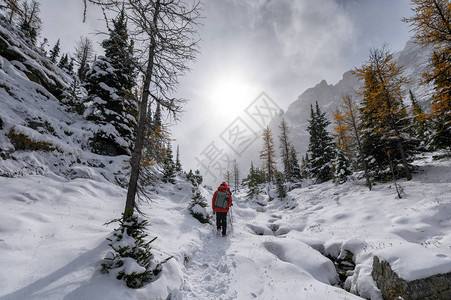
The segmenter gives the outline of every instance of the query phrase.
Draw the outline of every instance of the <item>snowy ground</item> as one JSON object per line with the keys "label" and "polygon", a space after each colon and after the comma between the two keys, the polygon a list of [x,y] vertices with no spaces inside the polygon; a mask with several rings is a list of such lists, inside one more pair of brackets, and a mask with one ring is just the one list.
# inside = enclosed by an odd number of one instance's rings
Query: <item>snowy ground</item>
{"label": "snowy ground", "polygon": [[[235,195],[233,210],[233,231],[225,238],[216,235],[213,225],[199,223],[187,210],[191,187],[186,182],[178,181],[176,185],[162,185],[155,188],[153,202],[142,206],[150,221],[150,237],[159,236],[153,244],[155,256],[162,260],[171,255],[175,256],[164,267],[161,278],[137,291],[126,288],[122,281],[100,273],[100,264],[108,248],[105,240],[117,224],[103,225],[108,221],[119,216],[124,206],[125,190],[106,181],[83,179],[67,180],[50,173],[16,178],[0,178],[0,265],[0,299],[165,299],[171,293],[171,299],[358,299],[360,298],[336,286],[337,278],[333,264],[318,251],[337,257],[344,250],[351,250],[355,255],[356,269],[346,284],[352,291],[357,289],[364,298],[382,299],[370,275],[373,255],[377,255],[391,262],[396,272],[406,279],[414,279],[441,272],[451,272],[451,160],[435,162],[428,156],[416,162],[421,168],[412,181],[400,183],[404,190],[403,199],[397,199],[393,183],[376,185],[371,192],[355,181],[338,187],[330,183],[307,186],[290,192],[287,200],[262,201],[266,206],[248,202],[240,192]],[[203,189],[209,203],[211,191]]]}

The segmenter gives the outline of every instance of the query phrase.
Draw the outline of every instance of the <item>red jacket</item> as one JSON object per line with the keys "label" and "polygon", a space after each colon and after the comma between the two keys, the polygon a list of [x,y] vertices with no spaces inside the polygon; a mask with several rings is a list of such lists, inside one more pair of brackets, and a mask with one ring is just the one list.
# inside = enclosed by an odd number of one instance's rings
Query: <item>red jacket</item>
{"label": "red jacket", "polygon": [[[212,199],[212,207],[215,212],[228,212],[230,207],[232,204],[232,198],[230,190],[227,185],[226,183],[222,183],[218,188],[217,192],[216,190],[215,192]],[[227,190],[229,194],[228,195],[228,201],[227,208],[223,208],[215,207],[215,199],[217,195],[218,191],[218,190],[225,191]]]}

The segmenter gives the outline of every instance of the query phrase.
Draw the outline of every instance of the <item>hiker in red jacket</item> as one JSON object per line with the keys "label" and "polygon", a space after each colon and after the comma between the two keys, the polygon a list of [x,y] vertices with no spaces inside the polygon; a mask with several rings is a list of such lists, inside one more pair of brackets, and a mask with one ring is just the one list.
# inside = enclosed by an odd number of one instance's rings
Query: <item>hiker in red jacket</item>
{"label": "hiker in red jacket", "polygon": [[218,233],[222,230],[222,236],[224,237],[226,236],[227,218],[227,214],[232,203],[232,196],[230,190],[224,181],[218,188],[218,189],[214,194],[212,199],[212,203],[213,213],[216,213],[217,229]]}

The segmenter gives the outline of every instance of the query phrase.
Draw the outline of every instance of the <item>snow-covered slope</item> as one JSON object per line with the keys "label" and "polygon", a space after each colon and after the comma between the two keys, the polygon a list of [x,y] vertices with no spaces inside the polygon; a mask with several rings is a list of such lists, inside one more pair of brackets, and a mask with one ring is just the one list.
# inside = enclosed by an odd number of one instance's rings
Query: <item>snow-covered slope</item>
{"label": "snow-covered slope", "polygon": [[[348,95],[355,97],[355,92],[359,90],[361,84],[351,71],[348,71],[343,74],[343,78],[335,85],[329,84],[324,80],[315,86],[304,91],[294,102],[290,104],[286,112],[273,121],[271,127],[275,136],[278,136],[278,128],[281,118],[285,118],[288,124],[292,129],[292,135],[293,143],[300,154],[304,155],[307,149],[309,136],[306,130],[310,116],[310,105],[317,101],[323,111],[331,122],[333,122],[333,117],[332,113],[341,102],[343,96]],[[429,95],[431,90],[431,86],[421,86],[422,76],[426,69],[430,53],[430,50],[423,48],[412,40],[406,43],[405,48],[401,51],[394,54],[395,61],[400,65],[404,67],[404,75],[410,79],[411,83],[406,86],[406,90],[411,89],[417,98],[420,104],[427,110],[430,103]],[[407,93],[406,95],[406,103],[410,103]]]}
{"label": "snow-covered slope", "polygon": [[[17,176],[29,174],[41,174],[50,171],[68,178],[90,178],[94,176],[100,176],[110,181],[124,181],[125,161],[128,157],[106,157],[93,154],[88,147],[89,140],[97,129],[98,125],[88,121],[76,113],[73,108],[64,104],[64,100],[72,80],[70,76],[60,69],[42,54],[41,50],[28,43],[22,34],[3,20],[0,14],[0,176]],[[91,172],[94,168],[99,172]]]}
{"label": "snow-covered slope", "polygon": [[[152,202],[143,204],[142,208],[150,222],[149,237],[158,236],[153,249],[157,258],[173,257],[164,267],[160,278],[143,288],[135,290],[127,288],[123,282],[99,272],[101,261],[109,248],[105,240],[117,224],[103,225],[119,215],[124,206],[125,190],[109,182],[86,179],[68,180],[50,173],[13,178],[0,177],[0,253],[2,268],[0,275],[0,299],[166,299],[170,293],[172,299],[359,299],[336,285],[338,277],[332,262],[322,254],[341,257],[349,250],[354,254],[355,270],[350,273],[344,286],[366,298],[382,299],[371,275],[373,256],[377,255],[391,262],[395,271],[403,278],[411,280],[439,273],[451,272],[451,183],[451,160],[433,161],[429,155],[416,161],[419,171],[411,182],[400,182],[404,192],[402,199],[398,199],[392,183],[376,185],[371,193],[359,182],[350,182],[339,186],[328,183],[308,186],[291,191],[287,199],[270,201],[264,196],[259,203],[246,201],[243,191],[234,195],[233,226],[225,238],[216,235],[214,226],[200,223],[190,215],[187,208],[191,193],[191,185],[179,178],[176,184],[157,185],[153,190]],[[202,194],[210,201],[212,191],[201,188]]]}

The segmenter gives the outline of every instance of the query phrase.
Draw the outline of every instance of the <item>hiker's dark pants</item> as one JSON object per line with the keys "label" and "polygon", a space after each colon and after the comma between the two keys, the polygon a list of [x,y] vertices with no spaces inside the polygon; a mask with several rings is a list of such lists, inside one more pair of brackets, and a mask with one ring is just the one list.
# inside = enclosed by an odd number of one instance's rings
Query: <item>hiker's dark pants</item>
{"label": "hiker's dark pants", "polygon": [[216,212],[216,216],[217,228],[219,231],[222,227],[222,234],[225,235],[226,235],[227,219],[227,212]]}

